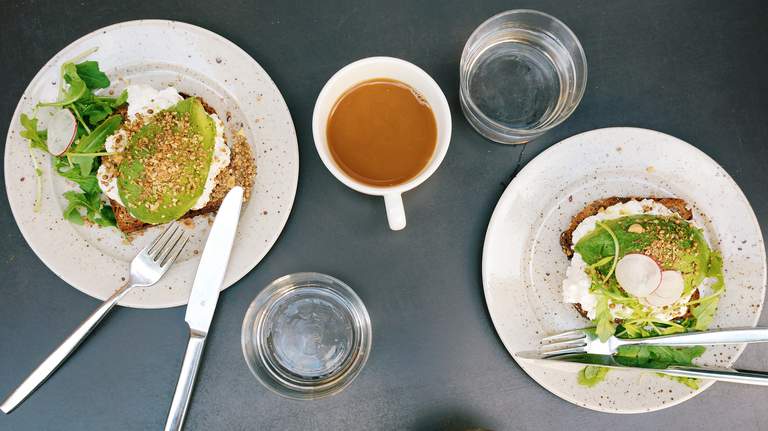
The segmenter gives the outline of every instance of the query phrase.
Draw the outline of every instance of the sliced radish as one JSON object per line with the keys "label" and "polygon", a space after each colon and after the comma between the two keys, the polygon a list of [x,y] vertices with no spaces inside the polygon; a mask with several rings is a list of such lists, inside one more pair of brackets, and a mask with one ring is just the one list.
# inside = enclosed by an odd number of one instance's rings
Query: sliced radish
{"label": "sliced radish", "polygon": [[47,132],[47,144],[49,152],[54,155],[59,156],[65,153],[73,143],[77,132],[77,122],[74,116],[69,109],[63,108],[54,114],[48,125]]}
{"label": "sliced radish", "polygon": [[662,279],[658,288],[644,299],[650,305],[657,307],[661,307],[673,304],[680,298],[684,290],[684,280],[682,274],[678,271],[662,271]]}
{"label": "sliced radish", "polygon": [[634,253],[624,256],[617,264],[615,270],[616,277],[619,284],[626,292],[637,297],[644,297],[650,294],[659,287],[662,277],[662,270],[655,260],[645,255]]}

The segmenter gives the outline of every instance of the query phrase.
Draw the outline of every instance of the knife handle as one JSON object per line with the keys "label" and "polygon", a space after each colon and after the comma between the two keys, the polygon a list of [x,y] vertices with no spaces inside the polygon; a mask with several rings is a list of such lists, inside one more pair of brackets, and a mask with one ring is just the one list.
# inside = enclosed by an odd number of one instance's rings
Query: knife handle
{"label": "knife handle", "polygon": [[690,346],[724,344],[734,344],[749,343],[768,342],[768,328],[764,327],[757,327],[753,328],[745,328],[723,329],[684,333],[635,339],[619,339],[619,345],[642,345],[675,346]]}
{"label": "knife handle", "polygon": [[164,429],[166,431],[178,431],[182,429],[183,423],[191,396],[198,369],[200,364],[206,336],[195,331],[190,331],[190,336],[184,357],[180,374]]}
{"label": "knife handle", "polygon": [[730,369],[721,369],[698,367],[673,366],[662,370],[649,370],[652,371],[657,371],[663,374],[680,377],[686,377],[708,379],[733,383],[768,386],[768,373],[764,372]]}

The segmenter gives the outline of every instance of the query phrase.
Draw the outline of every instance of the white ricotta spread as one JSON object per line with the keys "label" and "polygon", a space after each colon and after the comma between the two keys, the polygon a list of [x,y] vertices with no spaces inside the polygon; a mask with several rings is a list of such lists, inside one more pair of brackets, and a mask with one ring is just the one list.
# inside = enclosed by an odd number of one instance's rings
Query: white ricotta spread
{"label": "white ricotta spread", "polygon": [[[128,120],[134,120],[138,112],[145,117],[150,117],[158,112],[171,107],[183,99],[175,88],[169,87],[159,91],[149,86],[143,85],[131,85],[127,87],[128,97]],[[191,209],[195,210],[203,208],[208,204],[212,192],[216,185],[216,176],[230,164],[230,150],[226,143],[224,135],[224,124],[216,114],[208,114],[214,122],[216,129],[212,159],[203,192]],[[108,173],[104,165],[101,165],[97,173],[100,188],[109,198],[123,205],[119,192],[116,177]],[[126,132],[121,129],[106,139],[105,148],[107,152],[120,152],[124,150],[126,142]]]}
{"label": "white ricotta spread", "polygon": [[[566,276],[562,283],[563,299],[565,303],[580,304],[582,309],[587,313],[587,317],[594,320],[596,312],[597,296],[590,292],[591,281],[586,271],[587,265],[579,253],[575,253],[566,272]],[[646,199],[641,201],[634,200],[609,206],[603,211],[586,218],[577,226],[572,235],[572,244],[575,245],[582,237],[595,229],[598,221],[609,220],[631,215],[644,214],[666,216],[674,214],[671,210],[655,201]],[[655,319],[667,321],[684,313],[686,308],[685,304],[691,299],[689,294],[666,308],[647,306],[647,310],[652,310]],[[614,318],[626,318],[632,315],[632,311],[620,304],[614,304],[609,299],[610,311]]]}

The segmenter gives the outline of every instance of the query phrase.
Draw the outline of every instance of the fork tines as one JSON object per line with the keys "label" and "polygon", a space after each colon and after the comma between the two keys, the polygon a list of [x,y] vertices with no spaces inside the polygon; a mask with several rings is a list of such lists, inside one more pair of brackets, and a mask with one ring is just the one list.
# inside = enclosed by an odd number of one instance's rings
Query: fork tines
{"label": "fork tines", "polygon": [[184,247],[189,239],[189,234],[176,222],[170,224],[161,235],[160,235],[142,251],[152,258],[155,262],[161,266],[165,266],[173,262]]}
{"label": "fork tines", "polygon": [[557,356],[570,354],[585,353],[587,344],[587,333],[583,330],[573,330],[546,337],[541,340],[537,351],[541,354],[547,357]]}

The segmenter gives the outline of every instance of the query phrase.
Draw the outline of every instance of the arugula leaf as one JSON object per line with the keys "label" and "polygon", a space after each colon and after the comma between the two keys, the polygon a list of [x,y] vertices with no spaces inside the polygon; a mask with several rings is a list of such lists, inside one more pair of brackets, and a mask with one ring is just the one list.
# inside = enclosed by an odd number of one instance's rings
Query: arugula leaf
{"label": "arugula leaf", "polygon": [[115,132],[119,128],[122,123],[122,116],[118,115],[114,115],[102,123],[89,134],[80,139],[75,146],[75,152],[88,153],[100,152],[104,149],[104,145],[106,138]]}
{"label": "arugula leaf", "polygon": [[577,379],[579,384],[588,387],[592,387],[603,381],[606,375],[610,369],[609,368],[591,365],[590,365],[583,368],[579,371]]}
{"label": "arugula leaf", "polygon": [[85,119],[86,117],[89,124],[93,126],[97,126],[109,116],[113,113],[116,108],[126,103],[127,97],[127,91],[124,91],[116,98],[96,96],[92,94],[87,94],[73,104]]}
{"label": "arugula leaf", "polygon": [[115,226],[115,219],[111,208],[103,203],[100,198],[100,192],[92,193],[85,193],[73,191],[68,191],[63,194],[68,202],[68,206],[64,209],[63,214],[64,218],[73,223],[81,225],[84,224],[83,217],[92,222],[102,226]]}
{"label": "arugula leaf", "polygon": [[67,179],[79,185],[82,190],[87,193],[99,193],[100,189],[95,172],[90,172],[87,174],[83,175],[80,169],[70,164],[66,157],[59,157],[55,159],[54,166],[58,174]]}
{"label": "arugula leaf", "polygon": [[[119,128],[122,123],[122,117],[119,115],[114,115],[102,123],[89,134],[78,140],[74,147],[73,153],[95,153],[103,151],[106,138],[111,135]],[[86,176],[93,168],[94,156],[83,156],[71,155],[72,162],[80,167],[81,171],[81,175]]]}
{"label": "arugula leaf", "polygon": [[21,125],[25,129],[20,132],[21,136],[29,140],[31,147],[39,149],[48,152],[47,143],[47,131],[43,130],[38,130],[37,127],[38,122],[37,118],[30,118],[25,114],[21,114],[20,121]]}
{"label": "arugula leaf", "polygon": [[106,74],[100,70],[98,62],[94,61],[85,61],[76,65],[75,64],[77,74],[89,89],[93,89],[108,88],[110,84],[110,81]]}
{"label": "arugula leaf", "polygon": [[68,200],[68,205],[63,212],[63,217],[70,222],[81,225],[84,223],[84,218],[93,223],[102,226],[116,226],[114,214],[111,207],[105,204],[101,199],[102,192],[99,186],[95,168],[85,176],[78,167],[70,165],[67,157],[57,157],[54,162],[54,166],[58,174],[80,186],[81,192],[71,191],[65,192],[64,197]]}
{"label": "arugula leaf", "polygon": [[703,354],[706,349],[702,346],[698,346],[677,348],[664,346],[634,346],[621,346],[614,357],[616,361],[624,365],[660,369],[665,368],[671,365],[692,365],[692,361]]}
{"label": "arugula leaf", "polygon": [[58,101],[43,103],[38,103],[38,107],[63,107],[76,101],[84,95],[88,89],[84,81],[78,75],[76,67],[73,63],[69,62],[62,66],[61,78],[69,85],[67,90],[63,92]]}
{"label": "arugula leaf", "polygon": [[128,94],[127,90],[123,90],[119,96],[113,101],[112,102],[112,108],[116,108],[126,103],[128,98]]}
{"label": "arugula leaf", "polygon": [[100,213],[102,222],[99,224],[102,226],[116,226],[116,219],[112,207],[108,205],[103,204]]}

